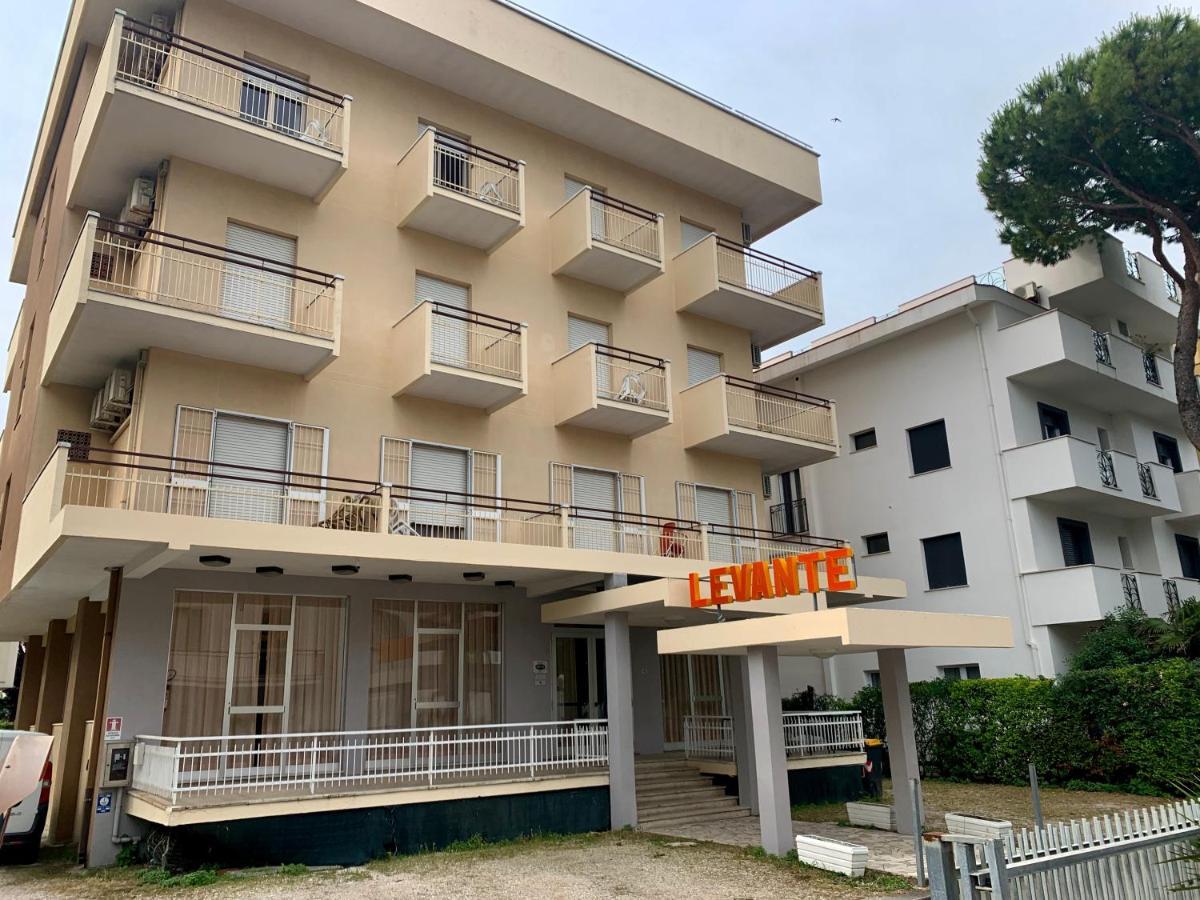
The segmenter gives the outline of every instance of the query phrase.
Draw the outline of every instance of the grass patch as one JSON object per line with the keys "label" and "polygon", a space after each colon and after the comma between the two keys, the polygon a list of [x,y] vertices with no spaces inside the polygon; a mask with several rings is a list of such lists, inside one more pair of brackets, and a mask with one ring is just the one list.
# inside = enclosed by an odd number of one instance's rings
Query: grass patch
{"label": "grass patch", "polygon": [[209,886],[217,883],[221,877],[215,869],[204,868],[185,873],[173,874],[163,868],[145,868],[138,873],[137,879],[140,884],[168,888],[184,888]]}
{"label": "grass patch", "polygon": [[775,856],[766,852],[762,846],[745,849],[746,855],[755,860],[768,863],[778,868],[799,874],[807,880],[818,880],[851,890],[885,894],[912,889],[915,883],[911,879],[898,875],[868,869],[861,878],[854,878],[826,870],[800,862],[795,851],[791,851],[784,857]]}
{"label": "grass patch", "polygon": [[498,840],[489,840],[480,834],[454,841],[442,847],[427,847],[410,854],[392,854],[367,863],[368,867],[385,872],[404,868],[422,859],[468,853],[473,854],[485,854],[490,857],[514,855],[547,847],[562,846],[584,846],[594,843],[602,837],[599,833],[564,834],[551,832],[545,832]]}
{"label": "grass patch", "polygon": [[846,820],[846,807],[844,802],[832,802],[826,803],[794,804],[791,808],[791,816],[793,820],[815,822],[839,823]]}

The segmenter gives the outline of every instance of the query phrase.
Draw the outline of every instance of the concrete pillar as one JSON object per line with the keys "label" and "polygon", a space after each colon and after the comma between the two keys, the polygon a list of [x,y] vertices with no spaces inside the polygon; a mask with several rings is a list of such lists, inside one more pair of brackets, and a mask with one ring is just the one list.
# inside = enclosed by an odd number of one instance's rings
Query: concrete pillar
{"label": "concrete pillar", "polygon": [[628,616],[625,612],[610,612],[605,615],[604,628],[608,721],[608,737],[611,826],[614,830],[637,825],[637,805],[634,748],[631,658]]}
{"label": "concrete pillar", "polygon": [[757,796],[762,846],[766,852],[782,857],[794,848],[786,764],[777,647],[749,647],[747,661],[752,731],[752,743],[757,785]]}
{"label": "concrete pillar", "polygon": [[45,640],[45,650],[38,702],[33,724],[35,730],[50,735],[54,723],[61,722],[68,679],[72,636],[68,633],[66,619],[56,619],[50,621]]}
{"label": "concrete pillar", "polygon": [[94,715],[97,683],[103,640],[104,621],[101,604],[84,599],[79,601],[76,614],[59,746],[55,754],[59,766],[52,778],[50,805],[53,828],[47,839],[58,844],[71,841],[75,832],[75,822],[85,741],[86,723]]}
{"label": "concrete pillar", "polygon": [[917,790],[920,791],[920,777],[905,652],[899,648],[878,651],[879,668],[890,766],[898,832],[905,834],[914,834],[913,812],[915,801],[910,785],[911,779],[918,779]]}
{"label": "concrete pillar", "polygon": [[750,716],[747,658],[743,657],[726,657],[729,688],[728,705],[733,727],[735,762],[737,772],[739,805],[757,812],[757,785],[752,738],[753,732]]}
{"label": "concrete pillar", "polygon": [[14,727],[19,730],[28,730],[35,721],[43,671],[45,651],[42,635],[29,636],[25,643],[25,650],[14,723]]}

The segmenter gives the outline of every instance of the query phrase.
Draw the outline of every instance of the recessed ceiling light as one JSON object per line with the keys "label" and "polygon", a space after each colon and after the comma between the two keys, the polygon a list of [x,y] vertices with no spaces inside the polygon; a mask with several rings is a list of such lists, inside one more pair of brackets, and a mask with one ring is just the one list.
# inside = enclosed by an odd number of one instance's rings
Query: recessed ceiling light
{"label": "recessed ceiling light", "polygon": [[500,588],[515,588],[516,584],[515,580],[499,580],[495,582],[495,587]]}
{"label": "recessed ceiling light", "polygon": [[388,577],[389,581],[401,583],[409,583],[413,581],[413,576],[409,574],[390,574]]}
{"label": "recessed ceiling light", "polygon": [[332,565],[331,570],[334,574],[341,575],[348,575],[357,574],[361,568],[357,565],[353,564],[342,564],[338,565]]}
{"label": "recessed ceiling light", "polygon": [[277,577],[284,574],[283,568],[278,566],[258,566],[255,570],[257,574],[268,577]]}
{"label": "recessed ceiling light", "polygon": [[205,555],[199,557],[199,561],[202,565],[210,567],[222,567],[230,565],[231,561],[230,557],[221,555]]}
{"label": "recessed ceiling light", "polygon": [[464,572],[462,576],[466,581],[481,581],[486,577],[484,572],[478,571],[471,571],[467,572]]}

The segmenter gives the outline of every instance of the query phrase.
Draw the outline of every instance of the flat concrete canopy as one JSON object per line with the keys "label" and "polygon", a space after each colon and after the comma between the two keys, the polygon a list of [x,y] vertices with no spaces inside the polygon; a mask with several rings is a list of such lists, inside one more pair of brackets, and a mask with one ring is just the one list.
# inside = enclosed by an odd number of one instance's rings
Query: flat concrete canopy
{"label": "flat concrete canopy", "polygon": [[1010,619],[1003,617],[846,607],[662,630],[657,633],[659,654],[697,654],[742,655],[752,648],[775,647],[780,655],[823,655],[939,647],[1009,648],[1013,646]]}
{"label": "flat concrete canopy", "polygon": [[[716,622],[718,607],[692,608],[687,580],[667,577],[547,603],[542,607],[541,616],[543,624],[600,625],[608,612],[627,612],[630,626],[664,628]],[[764,617],[775,623],[780,615],[812,612],[826,608],[906,597],[906,586],[900,579],[860,576],[855,590],[844,592],[819,592],[748,602],[730,602],[719,607],[726,617],[751,617],[760,620]]]}

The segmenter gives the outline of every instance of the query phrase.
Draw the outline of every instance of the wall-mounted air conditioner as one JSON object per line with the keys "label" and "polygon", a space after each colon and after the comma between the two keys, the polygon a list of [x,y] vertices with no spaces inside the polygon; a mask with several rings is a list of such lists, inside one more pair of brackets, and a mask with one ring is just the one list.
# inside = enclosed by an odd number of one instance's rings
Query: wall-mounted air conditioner
{"label": "wall-mounted air conditioner", "polygon": [[90,424],[94,429],[115,431],[130,413],[132,402],[133,374],[131,370],[118,368],[113,370],[93,399],[91,420]]}

